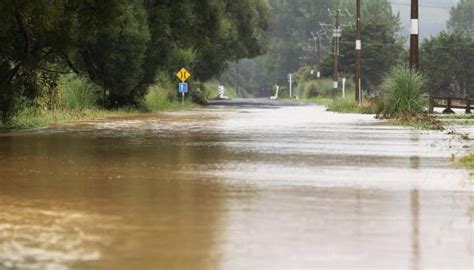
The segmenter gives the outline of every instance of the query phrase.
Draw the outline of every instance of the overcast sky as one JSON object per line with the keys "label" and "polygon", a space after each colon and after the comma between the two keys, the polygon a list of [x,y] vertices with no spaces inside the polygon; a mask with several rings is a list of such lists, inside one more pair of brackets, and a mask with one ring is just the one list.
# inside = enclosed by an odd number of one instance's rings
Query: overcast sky
{"label": "overcast sky", "polygon": [[[459,0],[419,0],[420,10],[419,9],[420,25],[420,34],[422,38],[435,34],[446,29],[446,23],[449,17],[450,8],[458,3]],[[392,4],[394,12],[400,12],[400,15],[404,29],[403,33],[409,36],[410,26],[410,6],[411,0],[389,0]]]}

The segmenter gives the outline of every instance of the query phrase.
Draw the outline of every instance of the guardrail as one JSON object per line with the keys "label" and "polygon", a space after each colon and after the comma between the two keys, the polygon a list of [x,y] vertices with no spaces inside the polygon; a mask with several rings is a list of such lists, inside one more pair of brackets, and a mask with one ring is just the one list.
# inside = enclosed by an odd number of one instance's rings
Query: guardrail
{"label": "guardrail", "polygon": [[465,109],[466,114],[470,114],[471,112],[471,106],[474,105],[474,99],[472,98],[466,98],[444,97],[440,97],[430,96],[429,101],[429,113],[433,113],[435,107],[442,108],[447,108],[442,112],[445,114],[454,114],[454,111],[451,109]]}

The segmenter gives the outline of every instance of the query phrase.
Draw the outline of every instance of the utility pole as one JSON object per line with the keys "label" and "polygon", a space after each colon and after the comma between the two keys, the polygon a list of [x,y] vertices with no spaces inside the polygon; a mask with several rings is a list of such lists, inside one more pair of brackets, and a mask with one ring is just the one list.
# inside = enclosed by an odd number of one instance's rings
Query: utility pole
{"label": "utility pole", "polygon": [[419,70],[419,23],[418,0],[411,0],[411,26],[410,49],[410,68],[417,70]]}
{"label": "utility pole", "polygon": [[317,43],[317,69],[316,73],[317,79],[319,79],[321,75],[321,67],[320,69],[321,63],[321,59],[322,55],[321,48],[321,37],[319,33],[318,32]]}
{"label": "utility pole", "polygon": [[339,79],[338,68],[338,64],[339,44],[339,39],[341,36],[341,30],[339,22],[339,18],[340,10],[338,9],[335,16],[336,17],[335,28],[333,34],[334,58],[334,62],[333,87],[333,92],[332,94],[333,98],[336,98],[338,90],[338,83]]}
{"label": "utility pole", "polygon": [[313,50],[314,64],[312,73],[313,72],[317,73],[311,75],[315,75],[318,80],[320,77],[320,66],[322,53],[321,50],[321,40],[322,38],[320,33],[319,32],[315,34],[316,33],[311,32],[313,43],[314,41],[314,48],[312,44],[311,47]]}
{"label": "utility pole", "polygon": [[356,0],[356,55],[356,61],[355,82],[355,90],[356,88],[355,95],[355,99],[357,103],[358,101],[359,107],[361,104],[361,50],[361,0]]}

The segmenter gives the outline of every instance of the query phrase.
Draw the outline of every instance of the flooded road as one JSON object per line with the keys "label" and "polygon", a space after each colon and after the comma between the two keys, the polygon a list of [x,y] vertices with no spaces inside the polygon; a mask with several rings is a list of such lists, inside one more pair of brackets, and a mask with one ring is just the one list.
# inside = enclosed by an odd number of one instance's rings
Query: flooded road
{"label": "flooded road", "polygon": [[156,114],[67,125],[36,131],[0,134],[0,269],[222,269],[229,270],[270,269],[474,269],[474,244],[473,238],[474,187],[465,170],[456,167],[451,156],[464,153],[469,143],[442,132],[418,131],[389,125],[374,120],[372,116],[333,114],[318,106],[275,108],[229,108],[219,107],[183,112]]}

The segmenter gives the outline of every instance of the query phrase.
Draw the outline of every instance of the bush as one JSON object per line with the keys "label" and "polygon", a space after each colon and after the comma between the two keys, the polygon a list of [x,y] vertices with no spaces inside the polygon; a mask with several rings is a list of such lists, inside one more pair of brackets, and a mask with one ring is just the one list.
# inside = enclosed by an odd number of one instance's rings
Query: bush
{"label": "bush", "polygon": [[80,110],[88,108],[95,108],[99,99],[100,88],[91,82],[87,79],[79,76],[75,74],[66,75],[60,78],[60,85],[62,93],[60,103],[63,108],[68,109],[73,109]]}
{"label": "bush", "polygon": [[145,106],[148,110],[153,111],[158,111],[162,110],[169,109],[173,106],[172,102],[177,102],[177,92],[174,91],[175,87],[177,89],[171,82],[167,81],[160,81],[160,82],[150,87],[148,92],[144,100]]}
{"label": "bush", "polygon": [[341,97],[336,98],[335,100],[331,99],[329,101],[326,105],[328,107],[328,111],[331,111],[341,113],[349,113],[372,114],[377,114],[379,111],[379,103],[377,99],[364,99],[360,107],[354,99],[354,91],[350,91],[346,94],[346,98],[344,99]]}
{"label": "bush", "polygon": [[[184,108],[181,102],[181,95],[177,93],[178,88],[177,84],[173,83],[168,80],[161,79],[158,83],[150,87],[148,91],[147,95],[145,95],[144,102],[143,106],[145,110],[152,111],[160,111],[174,109],[189,108],[194,105],[187,99]],[[191,85],[191,96],[198,91],[193,89],[197,86]]]}
{"label": "bush", "polygon": [[302,93],[302,97],[307,99],[317,97],[331,97],[331,96],[333,89],[333,83],[331,79],[320,79],[318,80],[298,81],[297,91],[298,93]]}
{"label": "bush", "polygon": [[422,75],[405,66],[401,66],[393,69],[386,77],[382,84],[383,104],[383,112],[386,117],[391,117],[409,119],[424,112],[428,104],[428,99],[424,92],[424,83]]}

